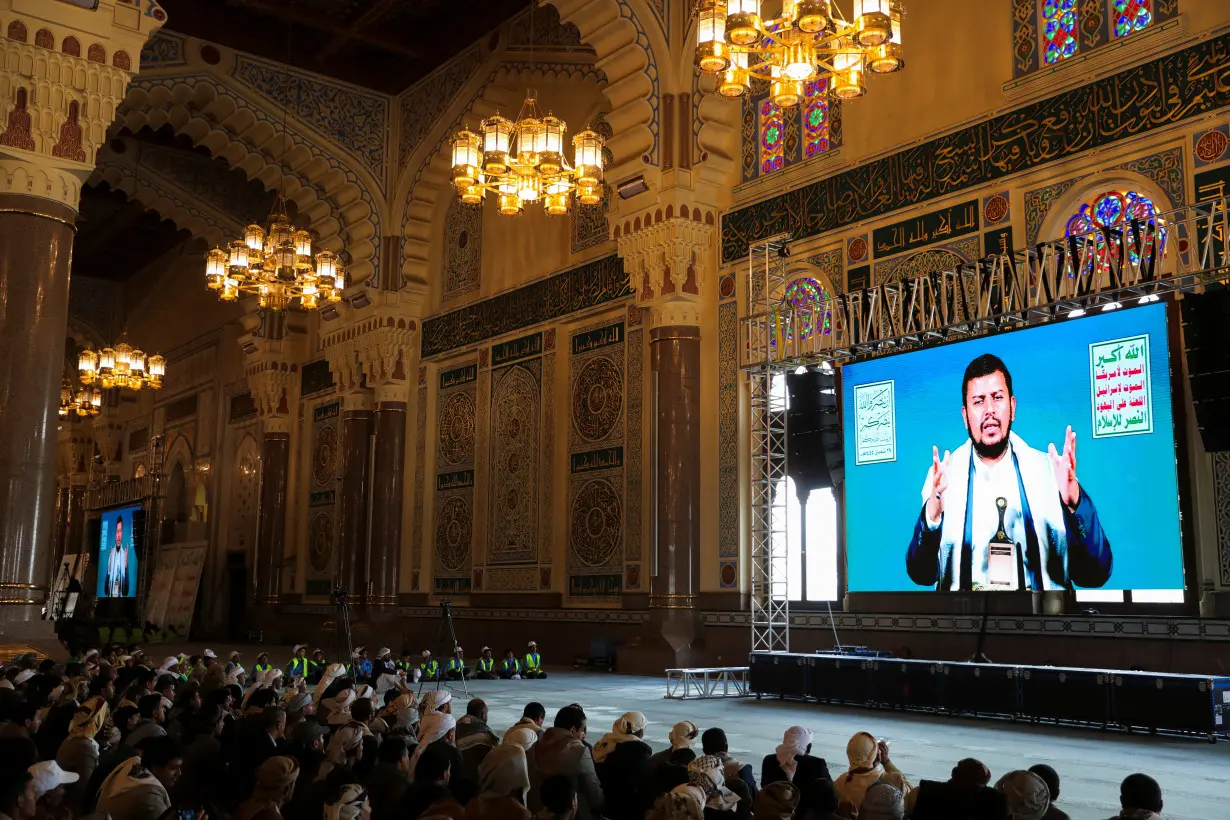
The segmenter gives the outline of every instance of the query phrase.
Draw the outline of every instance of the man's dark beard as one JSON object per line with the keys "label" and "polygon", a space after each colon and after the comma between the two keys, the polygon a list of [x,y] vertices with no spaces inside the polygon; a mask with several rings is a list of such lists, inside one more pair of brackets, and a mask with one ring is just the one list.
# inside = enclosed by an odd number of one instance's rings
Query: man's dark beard
{"label": "man's dark beard", "polygon": [[973,439],[972,431],[970,431],[970,437],[972,445],[977,455],[984,460],[993,461],[1001,457],[1005,452],[1009,444],[1011,428],[1009,424],[1006,428],[1004,434],[999,442],[992,444],[980,443]]}

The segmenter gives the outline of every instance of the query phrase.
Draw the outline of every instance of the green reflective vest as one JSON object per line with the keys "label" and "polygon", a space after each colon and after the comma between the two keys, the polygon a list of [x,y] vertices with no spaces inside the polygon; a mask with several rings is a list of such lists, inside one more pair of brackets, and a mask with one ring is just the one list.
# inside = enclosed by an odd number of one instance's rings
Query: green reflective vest
{"label": "green reflective vest", "polygon": [[525,665],[528,671],[538,671],[541,667],[541,656],[537,653],[528,653],[525,658]]}
{"label": "green reflective vest", "polygon": [[494,659],[484,659],[480,658],[478,661],[478,670],[484,672],[490,673],[493,669],[494,663]]}
{"label": "green reflective vest", "polygon": [[427,676],[432,677],[438,674],[439,667],[438,662],[432,660],[428,662],[420,664],[420,670]]}

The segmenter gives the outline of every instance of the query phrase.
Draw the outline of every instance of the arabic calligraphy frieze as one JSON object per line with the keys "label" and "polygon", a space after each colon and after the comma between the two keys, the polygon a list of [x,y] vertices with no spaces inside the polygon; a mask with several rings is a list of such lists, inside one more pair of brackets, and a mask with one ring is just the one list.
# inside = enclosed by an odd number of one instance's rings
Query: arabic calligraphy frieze
{"label": "arabic calligraphy frieze", "polygon": [[491,349],[491,363],[493,367],[521,359],[539,355],[543,352],[542,333],[536,333],[531,335],[493,345]]}
{"label": "arabic calligraphy frieze", "polygon": [[468,469],[459,471],[438,474],[437,479],[437,491],[442,491],[473,487],[474,483],[474,471]]}
{"label": "arabic calligraphy frieze", "polygon": [[623,466],[623,447],[612,447],[589,451],[570,453],[570,473],[575,474],[594,471],[618,468]]}
{"label": "arabic calligraphy frieze", "polygon": [[623,342],[624,338],[624,325],[622,321],[590,331],[575,334],[572,338],[572,351],[573,355],[584,353],[595,349]]}
{"label": "arabic calligraphy frieze", "polygon": [[795,240],[824,233],[910,205],[941,197],[1213,111],[1230,104],[1230,35],[1223,35],[890,155],[725,214],[722,220],[722,260],[727,263],[747,256],[749,244],[780,232],[789,232]]}
{"label": "arabic calligraphy frieze", "polygon": [[962,203],[878,228],[873,231],[873,247],[877,258],[915,249],[926,245],[977,232],[979,226],[977,198]]}
{"label": "arabic calligraphy frieze", "polygon": [[620,258],[613,254],[496,296],[425,320],[422,329],[422,357],[429,357],[538,324],[632,295]]}
{"label": "arabic calligraphy frieze", "polygon": [[477,380],[477,363],[471,363],[461,367],[441,372],[440,377],[440,389],[444,390],[464,384],[470,383]]}

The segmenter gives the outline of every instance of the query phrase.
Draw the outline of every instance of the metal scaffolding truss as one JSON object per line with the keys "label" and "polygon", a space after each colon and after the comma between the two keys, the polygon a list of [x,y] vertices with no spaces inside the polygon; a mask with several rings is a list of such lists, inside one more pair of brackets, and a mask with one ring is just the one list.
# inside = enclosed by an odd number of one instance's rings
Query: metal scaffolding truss
{"label": "metal scaffolding truss", "polygon": [[750,251],[748,274],[748,318],[745,322],[748,361],[759,363],[747,369],[750,392],[749,404],[751,439],[751,647],[754,652],[789,652],[789,606],[786,541],[787,533],[786,495],[783,489],[787,474],[786,422],[786,402],[784,389],[775,393],[773,386],[774,376],[785,371],[771,348],[775,346],[776,320],[771,307],[779,297],[786,278],[784,250],[789,237],[783,233],[753,246]]}

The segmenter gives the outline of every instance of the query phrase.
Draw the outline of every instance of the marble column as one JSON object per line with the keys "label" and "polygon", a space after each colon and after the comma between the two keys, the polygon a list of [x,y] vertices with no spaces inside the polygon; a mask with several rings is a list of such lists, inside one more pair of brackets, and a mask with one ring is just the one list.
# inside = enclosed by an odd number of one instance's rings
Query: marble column
{"label": "marble column", "polygon": [[370,390],[359,390],[346,395],[341,416],[342,476],[340,489],[339,542],[339,583],[347,589],[354,603],[366,602],[368,593],[368,559],[367,544],[371,474],[371,437],[373,426],[372,395]]}
{"label": "marble column", "polygon": [[651,329],[651,364],[657,382],[657,408],[655,422],[657,433],[656,562],[651,571],[649,608],[662,610],[662,637],[678,652],[689,647],[696,633],[695,616],[696,595],[699,585],[700,511],[700,329],[694,326],[668,325]]}
{"label": "marble column", "polygon": [[0,605],[0,624],[28,624],[39,618],[50,577],[55,497],[55,453],[60,381],[63,368],[64,332],[67,323],[69,276],[76,212],[67,205],[48,199],[20,194],[0,193],[0,345],[8,353],[0,358],[0,511]]}
{"label": "marble column", "polygon": [[290,453],[290,438],[287,420],[283,416],[265,419],[265,430],[262,443],[260,501],[256,552],[256,601],[258,605],[278,603],[281,589],[280,575],[285,549],[285,530]]}
{"label": "marble column", "polygon": [[404,460],[407,405],[402,387],[402,395],[396,399],[382,395],[376,405],[375,420],[375,451],[372,475],[371,553],[369,566],[371,583],[370,604],[377,606],[388,606],[396,603],[400,573],[400,563],[404,482]]}

